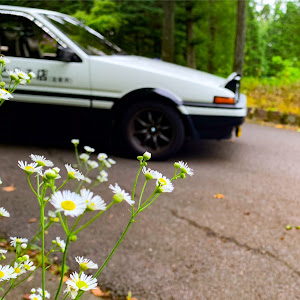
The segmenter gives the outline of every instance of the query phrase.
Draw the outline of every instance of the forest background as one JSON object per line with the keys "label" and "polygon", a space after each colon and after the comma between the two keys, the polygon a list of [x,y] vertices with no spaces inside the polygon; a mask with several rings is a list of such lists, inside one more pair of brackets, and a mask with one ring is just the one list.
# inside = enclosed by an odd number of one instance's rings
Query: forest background
{"label": "forest background", "polygon": [[[265,4],[263,0],[246,0],[246,31],[245,56],[243,73],[242,90],[247,94],[249,106],[287,113],[292,113],[300,115],[300,0],[288,1],[275,0],[273,5]],[[110,41],[116,44],[129,54],[139,55],[154,58],[162,58],[163,24],[165,15],[164,10],[164,1],[154,0],[141,1],[123,0],[53,0],[49,1],[37,0],[0,0],[0,4],[5,4],[41,8],[62,12],[76,17],[105,36]],[[174,51],[173,62],[225,77],[232,73],[234,64],[236,31],[238,9],[237,0],[203,0],[191,1],[174,1]]]}

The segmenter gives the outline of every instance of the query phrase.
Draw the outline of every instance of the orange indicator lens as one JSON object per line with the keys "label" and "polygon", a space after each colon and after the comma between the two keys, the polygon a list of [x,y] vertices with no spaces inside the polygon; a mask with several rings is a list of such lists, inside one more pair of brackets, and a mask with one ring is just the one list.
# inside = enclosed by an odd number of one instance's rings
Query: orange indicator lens
{"label": "orange indicator lens", "polygon": [[214,99],[214,103],[219,104],[233,104],[235,103],[235,99],[234,98],[220,97],[215,97]]}

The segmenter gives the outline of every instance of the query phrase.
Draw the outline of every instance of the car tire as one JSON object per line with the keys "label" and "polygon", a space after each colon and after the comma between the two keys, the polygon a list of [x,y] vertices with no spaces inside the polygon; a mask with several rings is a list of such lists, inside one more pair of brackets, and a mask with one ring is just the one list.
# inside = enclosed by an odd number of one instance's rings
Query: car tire
{"label": "car tire", "polygon": [[181,147],[184,141],[185,135],[184,125],[178,112],[171,106],[161,103],[153,101],[144,101],[130,106],[129,106],[122,117],[121,126],[122,136],[126,146],[130,153],[136,155],[140,155],[147,151],[151,153],[153,159],[160,160],[166,159],[178,151]]}

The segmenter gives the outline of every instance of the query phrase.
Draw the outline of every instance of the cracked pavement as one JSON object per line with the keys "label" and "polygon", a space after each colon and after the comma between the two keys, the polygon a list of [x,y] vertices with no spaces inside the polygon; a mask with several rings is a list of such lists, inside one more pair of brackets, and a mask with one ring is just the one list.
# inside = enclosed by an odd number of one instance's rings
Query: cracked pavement
{"label": "cracked pavement", "polygon": [[[183,150],[172,159],[165,162],[149,162],[149,167],[160,171],[170,178],[173,174],[173,161],[179,159],[186,160],[195,172],[195,176],[175,182],[175,189],[173,193],[163,195],[148,209],[137,217],[128,234],[108,265],[99,278],[100,288],[111,290],[115,296],[125,296],[130,289],[134,296],[140,300],[215,299],[300,299],[300,230],[296,230],[295,226],[300,224],[299,185],[300,173],[300,135],[296,132],[250,124],[244,124],[242,138],[231,141],[202,141],[187,144]],[[0,206],[4,206],[12,214],[10,219],[1,220],[0,235],[30,237],[35,233],[36,224],[29,224],[28,219],[38,216],[38,209],[34,199],[27,185],[26,178],[17,166],[17,159],[27,160],[30,153],[45,155],[63,170],[63,163],[74,162],[73,151],[55,148],[23,147],[2,144],[0,148],[1,176],[5,186],[14,183],[16,191],[9,193],[0,190]],[[76,270],[75,255],[83,255],[100,264],[104,261],[125,227],[130,216],[126,202],[114,207],[85,231],[79,234],[79,242],[72,244],[68,263],[72,269]],[[116,158],[118,164],[110,170],[110,183],[118,182],[122,188],[131,191],[138,164],[135,160]],[[105,183],[94,190],[109,202],[112,196]],[[64,237],[63,232],[56,228],[49,232],[49,241],[56,236]],[[226,195],[223,199],[213,198],[217,192]],[[289,231],[284,230],[287,224],[293,225],[293,229]],[[145,191],[150,194],[151,188]]]}

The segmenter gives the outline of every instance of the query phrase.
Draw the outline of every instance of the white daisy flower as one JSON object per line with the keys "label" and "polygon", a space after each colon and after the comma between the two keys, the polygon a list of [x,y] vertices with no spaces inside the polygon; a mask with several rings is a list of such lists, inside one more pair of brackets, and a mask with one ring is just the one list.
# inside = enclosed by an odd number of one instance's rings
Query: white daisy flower
{"label": "white daisy flower", "polygon": [[65,251],[65,247],[66,245],[64,241],[64,239],[63,241],[60,237],[56,237],[56,242],[58,246],[59,247],[60,247],[63,252]]}
{"label": "white daisy flower", "polygon": [[[44,292],[45,296],[45,298],[50,299],[50,293],[49,292],[45,290]],[[43,296],[43,292],[42,288],[38,288],[37,291],[38,294],[42,296]]]}
{"label": "white daisy flower", "polygon": [[36,289],[34,288],[32,288],[30,292],[33,294],[34,293],[36,293]]}
{"label": "white daisy flower", "polygon": [[24,268],[23,264],[21,264],[17,262],[15,262],[14,265],[14,273],[12,273],[17,275],[15,276],[19,276],[25,273],[26,273],[26,269]]}
{"label": "white daisy flower", "polygon": [[85,152],[92,153],[96,150],[93,148],[88,146],[84,146],[84,149],[87,151]]}
{"label": "white daisy flower", "polygon": [[14,268],[8,265],[2,266],[1,264],[0,267],[0,282],[3,281],[13,278],[14,278],[18,277],[14,274]]}
{"label": "white daisy flower", "polygon": [[39,155],[35,155],[31,154],[30,157],[32,160],[38,164],[38,166],[40,166],[45,167],[43,166],[51,167],[53,166],[53,162],[49,160],[48,160],[43,156]]}
{"label": "white daisy flower", "polygon": [[30,79],[26,72],[24,72],[19,69],[15,69],[15,74],[19,77],[17,78],[25,80]]}
{"label": "white daisy flower", "polygon": [[95,169],[99,167],[99,166],[98,162],[90,160],[87,161],[88,166],[92,169]]}
{"label": "white daisy flower", "polygon": [[57,210],[58,211],[63,211],[65,216],[77,217],[78,216],[84,213],[84,212],[87,207],[86,201],[80,196],[77,194],[68,190],[62,192],[61,191],[55,192],[50,201],[50,202]]}
{"label": "white daisy flower", "polygon": [[102,162],[105,160],[106,160],[107,156],[108,157],[106,153],[99,153],[97,157],[98,160]]}
{"label": "white daisy flower", "polygon": [[32,293],[29,297],[30,300],[42,300],[43,299],[41,295],[33,294]]}
{"label": "white daisy flower", "polygon": [[98,264],[95,263],[90,260],[83,257],[76,256],[78,257],[75,257],[76,262],[78,263],[81,271],[85,271],[89,269],[98,269]]}
{"label": "white daisy flower", "polygon": [[172,192],[174,188],[174,187],[171,181],[164,176],[162,176],[158,178],[157,179],[156,185],[159,193],[168,192]]}
{"label": "white daisy flower", "polygon": [[39,175],[43,177],[43,178],[48,180],[57,179],[61,178],[62,177],[58,174],[57,170],[54,170],[57,168],[52,168],[54,169],[48,169],[43,172],[41,171],[43,170],[39,170],[38,173]]}
{"label": "white daisy flower", "polygon": [[115,201],[119,203],[123,201],[124,199],[129,205],[133,205],[135,202],[132,200],[130,195],[120,188],[118,184],[116,182],[114,187],[111,183],[109,187],[113,192],[115,194],[113,198],[114,200]]}
{"label": "white daisy flower", "polygon": [[18,76],[15,71],[12,71],[8,70],[6,71],[12,80],[18,80]]}
{"label": "white daisy flower", "polygon": [[86,153],[82,153],[79,157],[83,162],[87,162],[90,156]]}
{"label": "white daisy flower", "polygon": [[144,174],[147,180],[156,179],[160,178],[161,176],[162,178],[162,174],[157,171],[153,170],[149,168],[148,169],[144,166],[142,169],[142,171]]}
{"label": "white daisy flower", "polygon": [[26,174],[29,175],[33,174],[35,172],[41,172],[42,168],[40,165],[39,167],[37,163],[32,163],[28,164],[27,162],[19,161],[18,162],[18,166],[25,171]]}
{"label": "white daisy flower", "polygon": [[34,265],[33,261],[27,260],[23,263],[23,268],[27,271],[32,271],[36,269],[36,267]]}
{"label": "white daisy flower", "polygon": [[36,77],[35,73],[31,71],[31,72],[28,73],[28,75],[30,78],[31,79],[37,78]]}
{"label": "white daisy flower", "polygon": [[109,157],[108,162],[112,165],[116,164],[116,161],[110,158]]}
{"label": "white daisy flower", "polygon": [[181,170],[182,173],[187,174],[191,176],[195,175],[194,174],[193,169],[190,168],[187,163],[183,162],[184,161],[180,161],[176,163],[180,166]]}
{"label": "white daisy flower", "polygon": [[72,286],[68,285],[67,284],[67,288],[64,290],[64,293],[70,294],[68,295],[72,298],[70,299],[75,299],[78,293],[78,290],[74,289]]}
{"label": "white daisy flower", "polygon": [[13,96],[8,91],[4,89],[0,89],[0,99],[6,100],[10,100],[8,99],[13,98]]}
{"label": "white daisy flower", "polygon": [[85,176],[84,181],[89,184],[92,182],[90,178],[86,177]]}
{"label": "white daisy flower", "polygon": [[15,237],[10,237],[11,241],[10,243],[11,245],[12,246],[16,248],[17,244],[28,243],[28,239],[27,238]]}
{"label": "white daisy flower", "polygon": [[79,143],[79,139],[72,139],[71,142],[72,143],[75,145],[78,145]]}
{"label": "white daisy flower", "polygon": [[79,181],[84,179],[84,175],[79,171],[71,167],[71,165],[67,164],[65,164],[65,166],[67,170],[68,174],[68,178],[71,179],[77,179]]}
{"label": "white daisy flower", "polygon": [[102,170],[98,176],[95,178],[100,182],[104,182],[108,181],[108,173],[106,171]]}
{"label": "white daisy flower", "polygon": [[111,164],[106,160],[103,161],[105,167],[107,168],[111,168]]}
{"label": "white daisy flower", "polygon": [[68,285],[72,288],[76,290],[80,290],[87,291],[93,289],[95,289],[97,286],[97,279],[92,277],[92,275],[89,276],[85,274],[84,273],[83,271],[79,278],[79,274],[77,272],[73,272],[70,276],[70,279],[67,280],[66,283]]}
{"label": "white daisy flower", "polygon": [[4,217],[10,217],[10,213],[5,209],[6,208],[0,207],[0,218],[1,216]]}
{"label": "white daisy flower", "polygon": [[5,64],[10,63],[10,60],[7,58],[3,56],[0,56],[0,64],[7,65]]}
{"label": "white daisy flower", "polygon": [[1,249],[0,250],[0,254],[4,254],[7,253],[7,250]]}
{"label": "white daisy flower", "polygon": [[104,210],[106,209],[106,205],[104,201],[101,197],[97,195],[93,197],[93,192],[89,191],[91,190],[82,189],[80,192],[82,199],[86,201],[87,206],[87,210],[91,211],[98,210]]}

